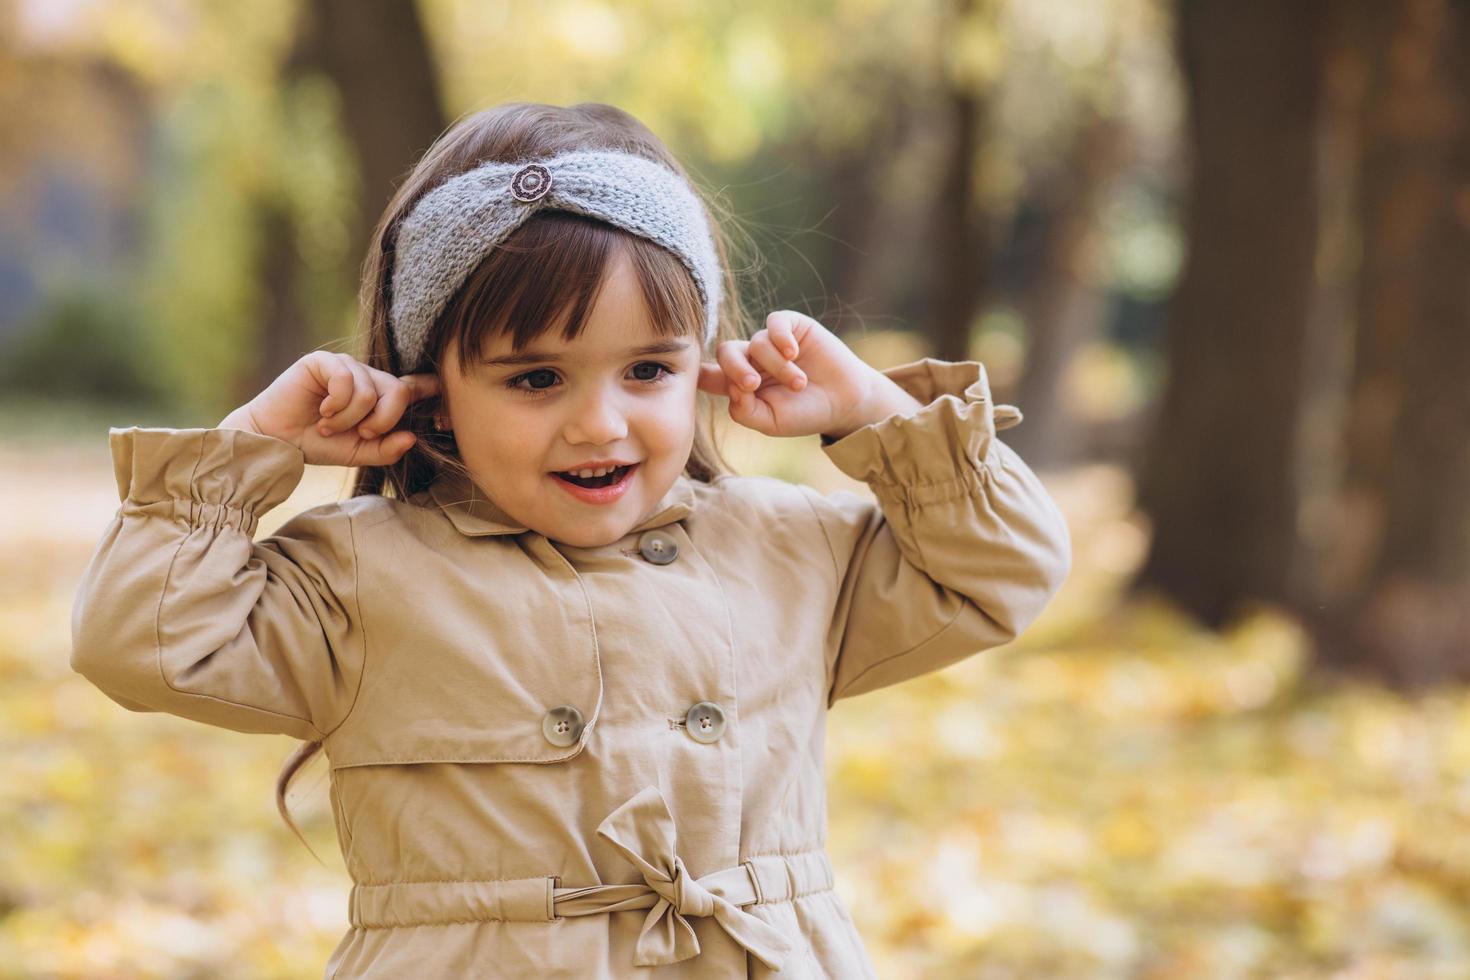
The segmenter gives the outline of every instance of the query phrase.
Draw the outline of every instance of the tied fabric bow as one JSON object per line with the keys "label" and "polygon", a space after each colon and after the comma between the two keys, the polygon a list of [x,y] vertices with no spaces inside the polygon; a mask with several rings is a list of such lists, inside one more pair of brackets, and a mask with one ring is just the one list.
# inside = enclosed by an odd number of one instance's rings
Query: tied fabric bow
{"label": "tied fabric bow", "polygon": [[791,940],[769,924],[709,890],[690,876],[676,849],[676,830],[666,802],[656,787],[649,785],[609,814],[596,830],[641,872],[647,884],[660,898],[646,916],[635,950],[635,966],[667,965],[694,957],[701,951],[696,935],[685,915],[713,916],[731,937],[770,968],[779,971],[785,958],[794,948]]}

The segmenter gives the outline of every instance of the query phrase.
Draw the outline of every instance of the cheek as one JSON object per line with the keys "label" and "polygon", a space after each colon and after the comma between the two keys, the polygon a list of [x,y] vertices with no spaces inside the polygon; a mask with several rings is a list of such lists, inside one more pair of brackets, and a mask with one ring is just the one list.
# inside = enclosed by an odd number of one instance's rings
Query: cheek
{"label": "cheek", "polygon": [[661,447],[673,450],[682,450],[692,442],[695,430],[697,392],[693,385],[686,385],[678,390],[671,391],[668,399],[662,401],[651,423],[657,431]]}
{"label": "cheek", "polygon": [[[457,441],[467,457],[472,453],[480,465],[519,463],[538,459],[543,455],[549,434],[555,430],[547,413],[511,400],[482,396],[465,400],[462,412],[456,412]],[[506,467],[506,472],[522,472],[523,466]]]}

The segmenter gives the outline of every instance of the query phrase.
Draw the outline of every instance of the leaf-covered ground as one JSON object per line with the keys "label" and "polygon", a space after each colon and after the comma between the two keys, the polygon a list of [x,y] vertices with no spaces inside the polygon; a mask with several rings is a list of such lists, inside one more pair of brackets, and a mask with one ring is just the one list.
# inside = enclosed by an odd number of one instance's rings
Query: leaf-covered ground
{"label": "leaf-covered ground", "polygon": [[[1291,622],[1265,608],[1222,635],[1200,631],[1156,601],[1120,604],[1116,595],[1146,544],[1122,474],[1102,466],[1046,477],[1074,527],[1074,578],[1023,641],[909,683],[838,703],[829,727],[830,846],[839,882],[883,978],[1299,978],[1429,980],[1470,976],[1470,695],[1448,690],[1410,700],[1363,686],[1325,685],[1304,672],[1302,641]],[[326,867],[317,864],[280,822],[271,800],[274,774],[295,743],[122,710],[68,669],[69,612],[77,577],[117,501],[103,437],[71,452],[0,447],[0,828],[0,977],[288,978],[318,976],[346,924],[347,879],[337,853],[320,759],[299,778],[292,808]],[[806,443],[789,440],[731,453],[741,463],[830,490],[848,486]],[[265,534],[292,510],[336,496],[339,476],[313,469],[293,500],[262,523]]]}

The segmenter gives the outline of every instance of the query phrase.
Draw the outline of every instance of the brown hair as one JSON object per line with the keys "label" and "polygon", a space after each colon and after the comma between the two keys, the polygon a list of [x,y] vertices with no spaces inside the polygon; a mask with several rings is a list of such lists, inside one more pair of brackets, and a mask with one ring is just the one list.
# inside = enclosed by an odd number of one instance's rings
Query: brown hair
{"label": "brown hair", "polygon": [[[543,209],[510,234],[473,270],[431,327],[426,342],[427,370],[438,372],[443,353],[453,340],[461,352],[480,353],[487,338],[509,335],[517,352],[550,329],[563,309],[570,312],[561,332],[565,341],[579,336],[597,293],[606,261],[621,250],[630,257],[656,329],[663,335],[704,337],[703,305],[691,274],[673,252],[610,224],[578,214]],[[715,342],[749,336],[729,256],[734,250],[729,234],[740,227],[731,214],[702,191],[654,133],[629,113],[607,104],[583,103],[566,107],[515,101],[461,117],[434,142],[401,183],[375,227],[363,268],[359,297],[358,360],[396,376],[404,374],[391,340],[389,320],[395,242],[400,223],[426,193],[452,177],[488,162],[524,162],[578,149],[612,149],[636,154],[661,163],[685,177],[703,202],[722,270],[723,297]],[[418,434],[415,444],[396,464],[357,468],[352,495],[379,494],[403,500],[429,486],[442,472],[466,474],[451,433],[436,431],[431,423],[441,400],[436,396],[410,405],[399,425]],[[704,483],[731,469],[719,452],[713,427],[714,399],[700,391],[694,443],[684,473]],[[276,785],[277,808],[285,822],[310,850],[288,811],[285,794],[293,777],[322,747],[320,740],[303,742],[285,762]],[[472,361],[461,355],[461,371]]]}

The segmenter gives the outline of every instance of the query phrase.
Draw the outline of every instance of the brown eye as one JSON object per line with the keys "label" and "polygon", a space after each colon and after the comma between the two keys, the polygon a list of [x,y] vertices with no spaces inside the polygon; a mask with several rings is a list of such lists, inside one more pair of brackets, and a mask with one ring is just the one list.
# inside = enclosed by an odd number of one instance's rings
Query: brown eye
{"label": "brown eye", "polygon": [[[535,392],[545,391],[555,383],[556,374],[548,369],[537,369],[533,371],[518,375],[507,382],[507,387],[516,390]],[[532,382],[530,387],[524,387],[520,384],[522,380],[539,379],[548,383],[542,385]]]}
{"label": "brown eye", "polygon": [[[633,368],[636,380],[646,383],[656,383],[663,380],[672,373],[665,365],[657,362],[641,362]],[[637,376],[638,371],[651,367],[656,372],[650,377]]]}

